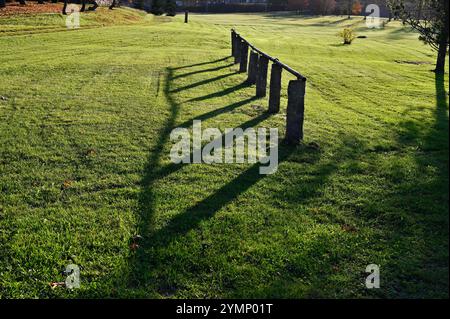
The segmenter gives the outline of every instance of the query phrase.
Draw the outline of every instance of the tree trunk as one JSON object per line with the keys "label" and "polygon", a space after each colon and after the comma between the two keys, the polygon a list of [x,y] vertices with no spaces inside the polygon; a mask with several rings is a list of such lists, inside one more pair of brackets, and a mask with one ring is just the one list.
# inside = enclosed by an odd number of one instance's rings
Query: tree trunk
{"label": "tree trunk", "polygon": [[110,6],[109,7],[110,11],[111,10],[116,6],[116,0],[113,0]]}
{"label": "tree trunk", "polygon": [[352,18],[351,17],[352,3],[352,0],[348,0],[348,9],[347,7],[348,19]]}
{"label": "tree trunk", "polygon": [[63,15],[67,15],[66,9],[67,11],[68,0],[64,0],[64,4],[63,6],[62,13]]}
{"label": "tree trunk", "polygon": [[444,3],[445,18],[445,22],[442,29],[440,33],[437,59],[435,72],[438,73],[444,73],[445,71],[445,66],[447,49],[449,42],[449,2],[446,0],[442,0]]}
{"label": "tree trunk", "polygon": [[19,0],[19,3],[22,5],[26,5],[26,1],[24,0]]}
{"label": "tree trunk", "polygon": [[365,2],[362,6],[363,16],[364,16],[364,20],[367,20],[367,18],[366,5]]}
{"label": "tree trunk", "polygon": [[84,0],[82,0],[81,3],[82,5],[80,9],[80,12],[84,12],[85,10],[86,5],[86,1]]}

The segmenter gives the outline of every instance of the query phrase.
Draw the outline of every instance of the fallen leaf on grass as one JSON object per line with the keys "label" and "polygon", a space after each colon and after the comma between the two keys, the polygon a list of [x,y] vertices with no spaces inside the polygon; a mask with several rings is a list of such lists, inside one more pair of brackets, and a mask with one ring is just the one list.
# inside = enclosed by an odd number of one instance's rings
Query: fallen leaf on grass
{"label": "fallen leaf on grass", "polygon": [[136,243],[134,242],[130,245],[130,249],[133,251],[136,251],[139,247],[140,246]]}
{"label": "fallen leaf on grass", "polygon": [[345,224],[341,226],[344,231],[348,232],[352,232],[352,233],[357,231],[356,227],[353,226],[348,224]]}
{"label": "fallen leaf on grass", "polygon": [[92,148],[91,148],[87,150],[86,151],[85,153],[86,157],[91,157],[96,155],[96,150]]}

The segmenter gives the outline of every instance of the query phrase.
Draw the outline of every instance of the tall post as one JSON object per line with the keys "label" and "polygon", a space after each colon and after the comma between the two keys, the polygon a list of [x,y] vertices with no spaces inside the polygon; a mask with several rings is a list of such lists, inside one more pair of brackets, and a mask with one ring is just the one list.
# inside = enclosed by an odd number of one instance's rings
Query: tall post
{"label": "tall post", "polygon": [[231,56],[234,57],[235,55],[236,46],[235,39],[235,32],[232,28],[231,33]]}
{"label": "tall post", "polygon": [[187,9],[185,12],[184,23],[188,23],[188,17],[189,13]]}
{"label": "tall post", "polygon": [[267,57],[261,55],[258,60],[258,67],[256,85],[256,97],[265,97],[266,95],[267,82],[268,64],[269,61]]}
{"label": "tall post", "polygon": [[240,67],[239,71],[242,72],[247,72],[248,54],[248,43],[244,41],[242,41],[241,46],[240,63]]}
{"label": "tall post", "polygon": [[236,53],[234,57],[234,63],[236,64],[240,63],[241,45],[241,40],[240,36],[236,34],[235,39],[235,53]]}
{"label": "tall post", "polygon": [[252,51],[250,54],[250,58],[249,62],[248,73],[247,83],[251,85],[256,83],[257,74],[258,62],[258,58],[259,56],[257,52]]}
{"label": "tall post", "polygon": [[286,118],[286,135],[285,139],[288,144],[298,144],[303,138],[304,107],[304,101],[306,82],[305,80],[301,80],[290,80],[288,87],[288,102]]}
{"label": "tall post", "polygon": [[271,73],[270,88],[269,99],[269,112],[272,113],[278,113],[280,108],[280,102],[281,84],[282,68],[278,63],[274,63],[272,64]]}

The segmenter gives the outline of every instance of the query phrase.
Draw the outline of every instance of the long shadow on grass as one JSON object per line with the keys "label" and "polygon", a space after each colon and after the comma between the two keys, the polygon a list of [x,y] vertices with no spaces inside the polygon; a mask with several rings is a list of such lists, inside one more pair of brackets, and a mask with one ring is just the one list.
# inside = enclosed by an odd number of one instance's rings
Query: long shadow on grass
{"label": "long shadow on grass", "polygon": [[[157,292],[161,295],[170,296],[175,295],[178,289],[182,289],[176,278],[183,270],[178,267],[194,267],[188,262],[182,262],[181,266],[172,260],[170,248],[172,244],[180,243],[191,230],[199,229],[201,223],[214,217],[216,213],[231,203],[261,180],[268,177],[259,173],[259,164],[251,166],[194,205],[182,209],[161,228],[156,229],[154,225],[156,209],[156,192],[154,191],[157,181],[174,173],[186,166],[181,164],[170,164],[162,166],[160,162],[164,152],[168,152],[169,140],[171,130],[176,127],[189,127],[194,119],[207,119],[235,109],[252,101],[253,97],[198,116],[181,124],[177,124],[177,117],[180,112],[180,106],[176,101],[171,90],[173,79],[173,69],[168,69],[164,92],[170,107],[171,113],[159,135],[157,144],[150,154],[145,170],[145,175],[142,180],[141,191],[139,199],[140,211],[138,231],[144,238],[130,265],[128,283],[132,289],[139,291],[138,295],[147,296]],[[305,202],[318,195],[331,174],[337,169],[338,163],[333,163],[334,158],[313,169],[312,179],[308,184],[308,193],[298,194],[299,198],[286,193],[291,189],[281,185],[280,196],[279,200],[291,202]],[[279,164],[289,160],[311,164],[317,162],[321,156],[319,151],[313,147],[302,146],[297,148],[279,144]],[[264,112],[246,122],[236,125],[243,129],[256,126],[268,118],[271,114]],[[238,295],[233,288],[231,294]],[[201,275],[194,272],[193,276]],[[299,177],[304,175],[299,172]],[[286,188],[286,192],[281,191]]]}
{"label": "long shadow on grass", "polygon": [[[444,297],[448,294],[448,246],[448,159],[449,126],[447,96],[443,75],[436,75],[435,82],[436,107],[433,111],[433,125],[423,124],[419,121],[406,121],[399,126],[399,146],[405,152],[370,154],[367,146],[350,136],[345,136],[340,139],[345,142],[338,153],[315,167],[312,179],[292,180],[291,190],[284,193],[282,199],[291,203],[305,204],[310,199],[314,199],[328,181],[330,176],[341,166],[352,167],[354,162],[357,166],[362,155],[363,161],[377,161],[384,162],[392,156],[392,164],[374,175],[385,178],[386,183],[384,192],[365,192],[361,199],[366,204],[356,210],[355,219],[357,226],[369,225],[379,230],[385,242],[383,254],[386,258],[382,265],[385,280],[384,289],[368,291],[362,288],[357,294],[388,298],[397,297],[417,298]],[[290,257],[283,270],[260,289],[253,291],[251,297],[263,298],[334,297],[338,290],[340,297],[352,296],[355,292],[355,288],[333,287],[333,273],[342,268],[343,274],[354,282],[363,282],[363,277],[355,273],[345,272],[348,262],[339,254],[333,256],[333,252],[346,247],[340,242],[330,245],[326,238],[317,241],[310,243],[311,248]],[[331,224],[341,224],[346,221],[340,215],[329,215],[326,220]],[[367,263],[379,258],[377,254],[371,255],[370,250],[366,253]],[[344,205],[352,210],[354,203],[347,200],[333,205]],[[411,153],[417,163],[417,167],[403,160],[408,158]],[[398,276],[399,270],[415,276]],[[417,171],[416,175],[405,173],[411,169]],[[410,145],[416,146],[418,150],[410,152]],[[320,252],[326,257],[316,258]],[[302,184],[307,184],[307,188],[302,188]],[[237,297],[248,297],[248,295],[241,295]],[[316,262],[308,264],[307,260]]]}

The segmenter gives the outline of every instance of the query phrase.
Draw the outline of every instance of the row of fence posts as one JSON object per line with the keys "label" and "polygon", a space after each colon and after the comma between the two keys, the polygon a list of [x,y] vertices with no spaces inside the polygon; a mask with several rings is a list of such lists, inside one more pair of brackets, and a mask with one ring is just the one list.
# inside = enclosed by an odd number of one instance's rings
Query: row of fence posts
{"label": "row of fence posts", "polygon": [[233,29],[231,31],[232,54],[235,63],[239,65],[239,72],[248,72],[247,83],[252,85],[256,83],[256,97],[266,97],[269,61],[272,61],[269,91],[269,113],[278,113],[280,109],[281,86],[282,70],[285,69],[297,78],[288,82],[288,101],[286,117],[286,134],[285,139],[288,144],[298,144],[303,138],[304,106],[306,82],[306,78],[288,66],[282,63],[277,59],[266,54],[252,45],[243,38]]}

